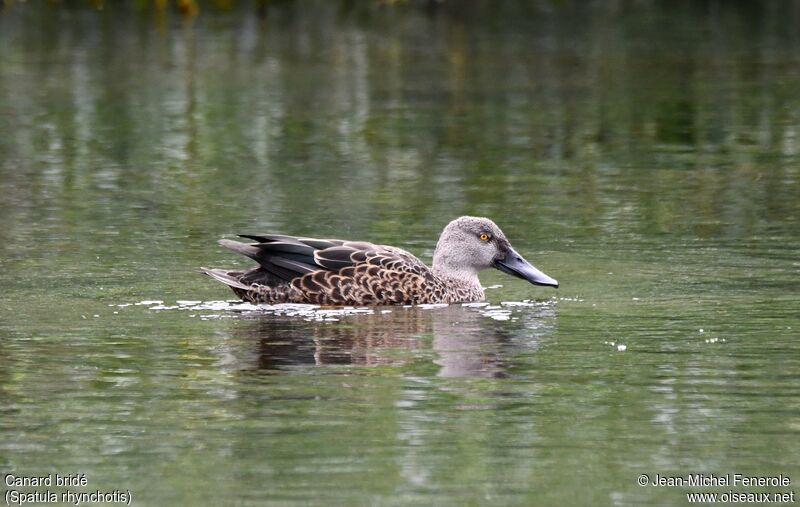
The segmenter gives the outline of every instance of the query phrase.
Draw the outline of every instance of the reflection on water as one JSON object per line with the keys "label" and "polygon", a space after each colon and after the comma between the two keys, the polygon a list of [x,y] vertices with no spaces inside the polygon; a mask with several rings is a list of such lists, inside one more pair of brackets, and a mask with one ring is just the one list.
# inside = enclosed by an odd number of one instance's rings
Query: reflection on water
{"label": "reflection on water", "polygon": [[306,321],[295,318],[275,317],[256,315],[242,326],[236,328],[236,334],[243,339],[238,341],[255,350],[256,360],[239,366],[245,368],[275,369],[285,366],[316,365],[354,365],[365,366],[403,364],[408,360],[409,352],[424,346],[424,335],[430,332],[431,312],[399,308],[389,314],[377,313],[356,314],[342,317],[338,322],[322,321]]}
{"label": "reflection on water", "polygon": [[[179,310],[202,320],[232,318],[238,321],[233,330],[235,341],[244,351],[226,351],[242,359],[226,363],[229,368],[278,370],[282,367],[309,365],[355,365],[359,366],[400,365],[419,359],[413,352],[431,350],[437,355],[433,362],[441,367],[437,375],[444,377],[505,377],[513,356],[520,348],[533,351],[541,338],[553,332],[556,315],[555,300],[538,302],[504,302],[499,305],[484,303],[457,305],[426,305],[414,307],[327,308],[310,305],[283,304],[271,306],[243,304],[237,301],[223,302],[178,301],[176,305],[164,305],[162,301],[144,301],[136,304],[159,312]],[[125,309],[130,304],[114,305]]]}
{"label": "reflection on water", "polygon": [[[800,42],[792,36],[800,15],[790,1],[739,6],[726,2],[685,2],[666,13],[660,3],[600,4],[584,9],[567,5],[552,9],[520,2],[504,9],[478,2],[479,11],[393,9],[349,10],[348,3],[322,2],[307,10],[290,1],[263,20],[239,10],[164,32],[145,23],[138,27],[123,16],[105,16],[100,30],[96,13],[77,11],[68,24],[43,10],[21,7],[0,18],[6,56],[0,62],[0,94],[12,98],[0,106],[3,210],[13,218],[1,232],[6,250],[30,237],[25,224],[32,222],[55,236],[80,233],[84,221],[104,220],[94,235],[117,234],[136,221],[157,224],[169,218],[175,234],[228,234],[234,225],[320,234],[331,222],[347,224],[335,233],[387,242],[401,225],[414,245],[429,248],[443,221],[431,219],[465,213],[490,215],[516,236],[521,216],[532,222],[535,246],[561,238],[613,236],[635,240],[652,234],[736,238],[769,232],[783,217],[798,213],[796,194],[800,148],[798,101]],[[34,22],[48,30],[26,30]]]}
{"label": "reflection on water", "polygon": [[483,377],[502,377],[507,375],[509,368],[513,367],[513,357],[521,348],[534,350],[542,338],[553,332],[556,320],[555,306],[545,303],[536,304],[532,303],[519,307],[514,307],[510,324],[500,326],[486,320],[494,316],[485,310],[462,309],[454,308],[436,312],[432,323],[433,335],[433,349],[439,355],[435,361],[441,368],[437,375],[444,377],[478,376]]}

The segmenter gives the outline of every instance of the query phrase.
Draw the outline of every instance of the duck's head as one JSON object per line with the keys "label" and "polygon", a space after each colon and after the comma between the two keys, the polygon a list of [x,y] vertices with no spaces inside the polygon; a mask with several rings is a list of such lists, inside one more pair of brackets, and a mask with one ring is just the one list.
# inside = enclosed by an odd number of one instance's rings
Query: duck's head
{"label": "duck's head", "polygon": [[533,266],[514,250],[500,228],[491,220],[481,217],[464,216],[450,222],[441,234],[434,253],[433,262],[434,271],[450,274],[454,276],[475,276],[478,271],[491,267],[538,285],[558,287],[558,282]]}

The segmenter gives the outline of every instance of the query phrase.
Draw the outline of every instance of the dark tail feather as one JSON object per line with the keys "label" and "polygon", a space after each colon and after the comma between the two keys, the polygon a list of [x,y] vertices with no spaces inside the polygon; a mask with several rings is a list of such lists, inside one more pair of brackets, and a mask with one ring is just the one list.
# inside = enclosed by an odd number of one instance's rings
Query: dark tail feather
{"label": "dark tail feather", "polygon": [[[246,279],[254,283],[264,284],[272,286],[281,283],[287,283],[298,277],[320,269],[315,263],[314,256],[315,248],[298,241],[294,238],[275,235],[266,237],[252,236],[243,236],[257,240],[263,239],[267,241],[256,244],[250,244],[224,239],[217,241],[221,246],[246,256],[258,262],[261,269],[251,270],[245,273],[245,277],[236,277],[242,284]],[[262,277],[266,275],[267,281],[255,280],[250,280],[255,277]],[[284,241],[277,241],[282,238],[289,238]]]}
{"label": "dark tail feather", "polygon": [[258,261],[258,257],[261,250],[255,246],[235,241],[225,239],[221,239],[217,241],[220,245],[231,250],[244,255]]}
{"label": "dark tail feather", "polygon": [[[251,290],[252,287],[241,282],[227,271],[222,269],[206,268],[200,268],[200,270],[207,275],[229,286],[234,289]],[[241,246],[247,246],[246,244]]]}

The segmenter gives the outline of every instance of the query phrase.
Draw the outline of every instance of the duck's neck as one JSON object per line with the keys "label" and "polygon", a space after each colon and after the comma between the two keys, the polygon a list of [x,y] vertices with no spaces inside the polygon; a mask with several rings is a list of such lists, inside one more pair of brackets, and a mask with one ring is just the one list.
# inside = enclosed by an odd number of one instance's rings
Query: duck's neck
{"label": "duck's neck", "polygon": [[450,265],[442,260],[434,257],[432,268],[433,273],[441,279],[449,281],[461,287],[467,288],[477,294],[483,294],[483,290],[476,270],[459,266],[458,267]]}
{"label": "duck's neck", "polygon": [[433,274],[444,282],[445,287],[449,287],[451,291],[458,293],[456,299],[466,299],[482,300],[484,296],[483,290],[478,275],[478,269],[469,262],[469,256],[457,248],[452,248],[453,242],[447,240],[445,231],[439,241],[433,255],[432,270]]}

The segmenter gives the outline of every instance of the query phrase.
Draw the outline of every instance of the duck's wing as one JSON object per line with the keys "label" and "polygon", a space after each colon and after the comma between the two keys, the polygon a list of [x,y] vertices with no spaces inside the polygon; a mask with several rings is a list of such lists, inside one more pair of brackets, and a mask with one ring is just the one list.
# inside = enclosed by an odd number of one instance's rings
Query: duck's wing
{"label": "duck's wing", "polygon": [[430,269],[413,255],[399,248],[360,242],[343,242],[342,244],[315,251],[315,262],[325,268],[304,275],[291,281],[291,286],[304,296],[307,301],[320,304],[348,305],[395,304],[408,304],[425,302],[440,289]]}
{"label": "duck's wing", "polygon": [[348,241],[332,239],[321,239],[271,234],[267,235],[241,235],[256,242],[249,244],[224,239],[219,241],[221,245],[251,258],[259,263],[259,267],[244,274],[241,281],[249,284],[254,283],[273,284],[280,281],[290,284],[298,279],[301,284],[293,283],[301,289],[318,289],[314,286],[323,282],[331,275],[352,276],[355,272],[355,268],[362,266],[373,266],[381,270],[418,275],[424,277],[430,276],[429,268],[409,252],[398,248],[365,242]]}

